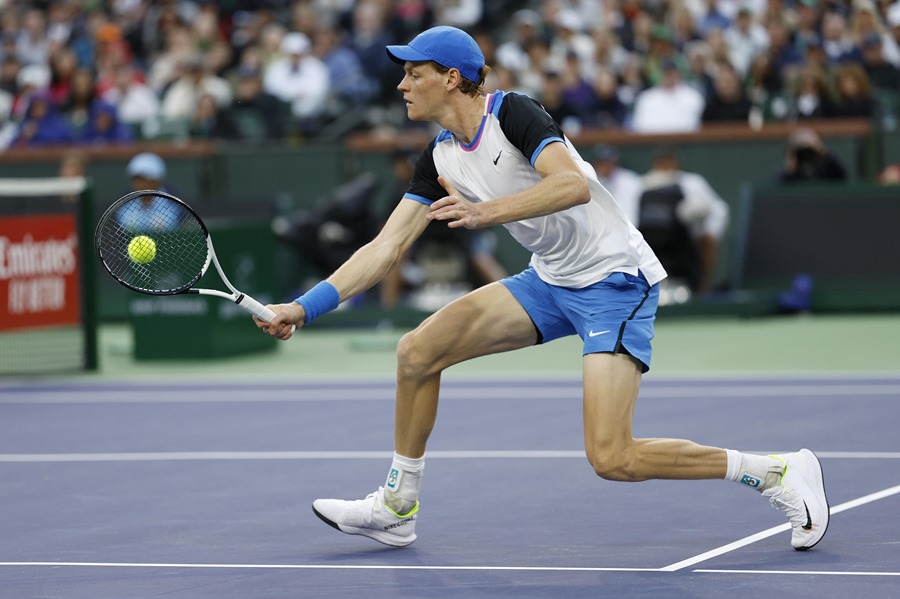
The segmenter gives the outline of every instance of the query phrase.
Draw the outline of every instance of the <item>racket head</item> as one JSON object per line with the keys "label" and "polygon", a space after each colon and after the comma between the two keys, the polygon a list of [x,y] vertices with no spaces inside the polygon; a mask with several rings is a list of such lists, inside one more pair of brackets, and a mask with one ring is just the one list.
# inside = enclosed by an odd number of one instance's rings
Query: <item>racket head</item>
{"label": "racket head", "polygon": [[[157,190],[138,190],[119,198],[104,212],[97,225],[94,239],[96,252],[106,270],[122,285],[139,292],[152,295],[171,295],[186,292],[203,276],[211,260],[207,228],[196,212],[180,199],[168,193]],[[137,237],[150,237],[156,251],[142,254],[145,260],[137,261],[130,256],[129,245]]]}

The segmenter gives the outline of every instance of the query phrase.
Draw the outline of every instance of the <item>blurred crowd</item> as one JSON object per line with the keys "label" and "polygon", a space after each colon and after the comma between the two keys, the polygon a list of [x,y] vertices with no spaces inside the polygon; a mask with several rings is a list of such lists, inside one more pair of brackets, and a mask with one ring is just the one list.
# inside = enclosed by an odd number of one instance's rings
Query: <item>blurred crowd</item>
{"label": "blurred crowd", "polygon": [[530,2],[467,0],[160,0],[65,0],[22,2],[0,0],[0,147],[77,143],[122,143],[136,139],[197,138],[260,140],[295,138],[337,138],[351,131],[390,131],[409,126],[396,86],[402,73],[385,55],[384,45],[405,42],[430,25],[447,24],[464,28],[476,37],[493,69],[486,86],[531,94],[573,135],[585,128],[617,127],[642,132],[692,131],[708,122],[735,121],[758,126],[763,122],[838,117],[869,117],[893,127],[900,79],[900,1],[876,0],[537,0]]}

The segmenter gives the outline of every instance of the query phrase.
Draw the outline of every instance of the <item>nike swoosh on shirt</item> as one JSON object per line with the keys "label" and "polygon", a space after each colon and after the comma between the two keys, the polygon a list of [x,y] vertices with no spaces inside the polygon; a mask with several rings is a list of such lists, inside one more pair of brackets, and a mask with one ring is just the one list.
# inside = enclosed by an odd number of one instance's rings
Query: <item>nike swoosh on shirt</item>
{"label": "nike swoosh on shirt", "polygon": [[499,155],[493,160],[493,164],[496,166],[502,154],[502,149],[501,152],[497,154]]}
{"label": "nike swoosh on shirt", "polygon": [[595,332],[593,330],[589,331],[589,337],[594,337],[605,334],[611,332],[608,330],[601,331],[599,332]]}

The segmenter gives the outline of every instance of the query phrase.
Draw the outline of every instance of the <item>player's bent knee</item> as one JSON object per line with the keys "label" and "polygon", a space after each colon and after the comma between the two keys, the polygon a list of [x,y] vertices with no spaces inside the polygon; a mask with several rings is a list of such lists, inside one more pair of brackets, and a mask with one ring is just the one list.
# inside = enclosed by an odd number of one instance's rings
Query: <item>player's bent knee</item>
{"label": "player's bent knee", "polygon": [[415,378],[434,374],[435,368],[435,362],[417,329],[404,334],[397,345],[397,362],[398,376],[406,378]]}
{"label": "player's bent knee", "polygon": [[596,474],[606,480],[624,482],[634,482],[643,480],[636,471],[632,452],[628,450],[618,450],[593,448],[588,450],[587,457]]}

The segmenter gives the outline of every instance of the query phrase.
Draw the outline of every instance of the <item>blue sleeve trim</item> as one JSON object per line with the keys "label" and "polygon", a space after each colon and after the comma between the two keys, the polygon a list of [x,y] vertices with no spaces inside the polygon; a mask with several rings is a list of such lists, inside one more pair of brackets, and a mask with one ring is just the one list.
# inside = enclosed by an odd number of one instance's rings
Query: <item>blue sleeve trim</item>
{"label": "blue sleeve trim", "polygon": [[552,137],[544,140],[540,144],[535,150],[532,155],[530,159],[530,163],[533,168],[537,158],[541,152],[545,147],[551,143],[558,142],[566,143],[563,138],[556,137]]}
{"label": "blue sleeve trim", "polygon": [[403,199],[409,199],[421,203],[425,205],[429,206],[436,200],[429,199],[422,196],[417,195],[409,193],[403,195]]}

